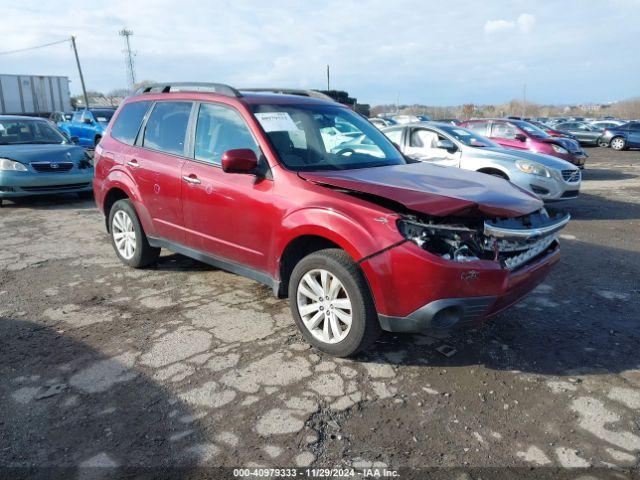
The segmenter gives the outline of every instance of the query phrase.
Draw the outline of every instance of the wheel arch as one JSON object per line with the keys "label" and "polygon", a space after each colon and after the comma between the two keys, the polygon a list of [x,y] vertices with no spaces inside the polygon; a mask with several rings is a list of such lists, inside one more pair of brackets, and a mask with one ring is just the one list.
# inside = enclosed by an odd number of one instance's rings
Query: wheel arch
{"label": "wheel arch", "polygon": [[110,210],[115,202],[124,198],[128,198],[132,203],[144,230],[147,235],[153,235],[155,231],[151,217],[147,209],[142,201],[137,187],[131,178],[119,172],[112,172],[104,184],[105,188],[101,191],[105,192],[102,200],[100,204],[104,213],[107,226],[107,231],[109,231],[108,221]]}
{"label": "wheel arch", "polygon": [[489,175],[498,175],[506,179],[506,180],[510,180],[509,173],[505,170],[496,166],[492,166],[490,167],[483,167],[477,170],[476,171],[480,173],[488,174]]}
{"label": "wheel arch", "polygon": [[279,298],[284,298],[287,296],[289,281],[293,270],[299,261],[308,255],[317,251],[331,248],[335,248],[345,250],[344,248],[334,241],[329,239],[325,236],[316,234],[303,234],[290,240],[283,250],[279,258],[278,267],[278,277],[280,280],[277,294]]}
{"label": "wheel arch", "polygon": [[130,198],[126,191],[119,186],[115,186],[108,190],[104,198],[103,205],[103,211],[105,215],[105,220],[107,232],[110,232],[109,219],[111,209],[114,204],[118,201],[124,199],[130,199]]}

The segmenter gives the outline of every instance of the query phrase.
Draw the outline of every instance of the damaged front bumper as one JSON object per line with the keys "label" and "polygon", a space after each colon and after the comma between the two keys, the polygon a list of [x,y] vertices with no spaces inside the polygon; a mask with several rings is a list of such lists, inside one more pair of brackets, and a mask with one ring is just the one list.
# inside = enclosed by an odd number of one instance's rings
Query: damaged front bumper
{"label": "damaged front bumper", "polygon": [[[472,228],[461,225],[432,225],[416,222],[423,228],[420,238],[410,237],[420,232],[415,227],[416,219],[411,219],[411,228],[403,230],[407,242],[366,260],[361,265],[371,285],[382,328],[389,331],[418,332],[433,328],[448,328],[454,325],[472,322],[492,315],[519,301],[544,279],[560,256],[557,234],[569,222],[569,215],[551,219],[544,210],[535,214],[515,219],[498,219],[486,220]],[[441,236],[437,241],[432,240],[436,234]],[[451,226],[446,236],[441,233]]]}
{"label": "damaged front bumper", "polygon": [[[389,307],[388,313],[379,312],[378,317],[382,329],[393,332],[417,333],[435,329],[445,329],[460,325],[470,324],[492,316],[508,308],[519,301],[544,280],[553,267],[561,259],[557,242],[547,249],[544,253],[521,269],[513,271],[491,269],[489,265],[475,265],[471,268],[460,272],[458,278],[447,272],[429,267],[432,273],[436,275],[440,273],[447,276],[451,283],[445,284],[441,281],[436,281],[434,289],[429,289],[430,282],[426,278],[416,279],[415,289],[412,295],[398,295]],[[406,314],[392,314],[418,301],[419,297],[431,299]],[[412,275],[418,275],[418,268],[412,268]],[[450,295],[451,297],[432,298],[440,295]]]}

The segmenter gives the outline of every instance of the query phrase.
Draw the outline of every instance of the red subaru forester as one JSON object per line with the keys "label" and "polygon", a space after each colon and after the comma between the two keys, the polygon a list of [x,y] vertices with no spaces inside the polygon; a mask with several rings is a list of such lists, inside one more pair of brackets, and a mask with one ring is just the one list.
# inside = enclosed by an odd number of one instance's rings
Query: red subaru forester
{"label": "red subaru forester", "polygon": [[315,92],[287,94],[237,90],[222,84],[165,84],[145,88],[120,106],[95,152],[95,198],[104,215],[115,251],[122,262],[135,268],[154,264],[162,247],[266,284],[280,297],[289,297],[293,317],[305,339],[322,351],[338,356],[348,356],[371,345],[381,330],[417,333],[429,328],[446,328],[488,317],[519,301],[543,279],[559,258],[557,232],[568,222],[569,216],[550,218],[538,197],[496,176],[409,161],[378,129],[352,110],[329,100],[316,98]]}

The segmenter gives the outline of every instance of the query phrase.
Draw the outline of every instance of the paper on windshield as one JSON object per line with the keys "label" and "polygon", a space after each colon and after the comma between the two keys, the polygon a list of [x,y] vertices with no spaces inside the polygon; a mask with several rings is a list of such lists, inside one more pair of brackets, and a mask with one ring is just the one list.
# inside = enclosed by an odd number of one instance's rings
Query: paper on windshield
{"label": "paper on windshield", "polygon": [[284,131],[295,131],[299,130],[289,113],[285,112],[263,112],[259,113],[256,113],[255,116],[265,131],[265,132]]}

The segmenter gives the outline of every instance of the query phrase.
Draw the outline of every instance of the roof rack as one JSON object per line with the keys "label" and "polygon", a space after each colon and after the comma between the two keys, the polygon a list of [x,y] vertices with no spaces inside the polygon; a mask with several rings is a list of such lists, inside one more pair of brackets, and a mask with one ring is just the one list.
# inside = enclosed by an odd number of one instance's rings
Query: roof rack
{"label": "roof rack", "polygon": [[238,90],[228,85],[219,83],[195,82],[169,82],[165,83],[158,83],[142,87],[136,91],[136,95],[147,93],[158,93],[181,92],[212,92],[231,97],[241,97],[242,95]]}
{"label": "roof rack", "polygon": [[281,94],[285,94],[303,96],[315,98],[335,102],[333,98],[327,95],[315,90],[300,89],[286,88],[241,88],[240,91],[251,92],[260,92]]}

